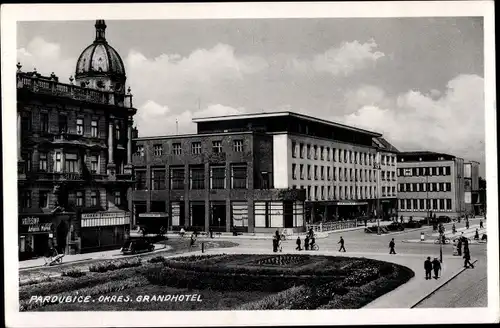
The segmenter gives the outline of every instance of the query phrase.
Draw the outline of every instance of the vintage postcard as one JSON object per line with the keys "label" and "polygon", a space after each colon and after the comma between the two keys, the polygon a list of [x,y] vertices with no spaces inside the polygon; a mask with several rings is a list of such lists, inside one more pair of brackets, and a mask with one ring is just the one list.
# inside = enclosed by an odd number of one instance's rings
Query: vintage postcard
{"label": "vintage postcard", "polygon": [[434,2],[129,4],[87,5],[7,5],[2,7],[2,74],[5,277],[6,324],[11,327],[318,325],[499,322],[498,217],[494,27],[493,3],[489,1]]}

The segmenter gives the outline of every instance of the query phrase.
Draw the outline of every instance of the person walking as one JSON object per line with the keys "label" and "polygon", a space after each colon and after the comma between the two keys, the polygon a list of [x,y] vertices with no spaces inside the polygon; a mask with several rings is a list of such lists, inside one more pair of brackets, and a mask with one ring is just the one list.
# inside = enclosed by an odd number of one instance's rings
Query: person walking
{"label": "person walking", "polygon": [[432,279],[432,263],[430,257],[427,257],[426,261],[424,263],[424,267],[426,280]]}
{"label": "person walking", "polygon": [[304,247],[306,251],[309,250],[309,235],[306,235],[304,242]]}
{"label": "person walking", "polygon": [[480,225],[480,229],[483,229],[484,227],[483,222],[481,219],[479,223]]}
{"label": "person walking", "polygon": [[389,244],[390,252],[389,254],[396,254],[394,247],[395,249],[395,244],[394,239],[393,237]]}
{"label": "person walking", "polygon": [[340,240],[338,243],[342,245],[341,246],[339,250],[339,252],[343,250],[343,252],[347,252],[346,251],[344,244],[345,242],[342,236],[341,235]]}
{"label": "person walking", "polygon": [[436,258],[434,258],[434,260],[432,262],[432,266],[434,273],[434,279],[438,279],[439,278],[439,274],[441,270],[441,265],[440,261]]}
{"label": "person walking", "polygon": [[456,227],[455,223],[453,223],[452,228],[452,233],[455,234],[456,232]]}
{"label": "person walking", "polygon": [[469,226],[469,221],[470,220],[466,219],[466,224],[465,222],[466,228],[467,229],[469,229],[470,225]]}
{"label": "person walking", "polygon": [[474,239],[477,240],[479,240],[480,237],[479,236],[478,228],[476,228]]}
{"label": "person walking", "polygon": [[301,245],[301,241],[300,236],[298,236],[296,242],[297,245],[296,250],[300,251],[302,250]]}
{"label": "person walking", "polygon": [[196,239],[195,233],[192,233],[190,239],[190,250],[193,246],[194,248],[194,246]]}
{"label": "person walking", "polygon": [[464,267],[467,268],[470,266],[472,268],[474,268],[474,265],[470,262],[471,256],[470,258],[470,253],[469,249],[465,249],[467,250],[464,250]]}
{"label": "person walking", "polygon": [[461,236],[458,240],[457,246],[457,250],[458,256],[462,256],[462,246],[463,242]]}

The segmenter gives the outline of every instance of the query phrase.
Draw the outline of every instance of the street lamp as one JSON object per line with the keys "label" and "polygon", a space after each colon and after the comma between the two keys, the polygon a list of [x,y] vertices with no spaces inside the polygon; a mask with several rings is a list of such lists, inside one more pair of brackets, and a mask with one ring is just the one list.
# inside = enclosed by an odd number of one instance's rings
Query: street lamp
{"label": "street lamp", "polygon": [[378,159],[374,164],[374,169],[377,170],[377,178],[376,176],[377,182],[377,199],[376,214],[375,212],[377,219],[377,235],[380,235],[380,169],[381,171],[380,159]]}

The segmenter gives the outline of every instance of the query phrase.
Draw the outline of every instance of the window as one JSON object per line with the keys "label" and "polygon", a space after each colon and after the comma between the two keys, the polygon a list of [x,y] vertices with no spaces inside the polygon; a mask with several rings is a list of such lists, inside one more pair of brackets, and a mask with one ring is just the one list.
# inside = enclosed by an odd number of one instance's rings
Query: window
{"label": "window", "polygon": [[338,150],[339,154],[338,159],[339,162],[343,162],[344,157],[343,154],[343,150],[341,149]]}
{"label": "window", "polygon": [[59,133],[66,133],[67,131],[67,116],[65,115],[59,115],[58,119]]}
{"label": "window", "polygon": [[307,151],[307,159],[311,159],[311,146],[312,145],[308,144],[307,145],[306,149],[307,147],[306,153]]}
{"label": "window", "polygon": [[41,113],[40,115],[41,129],[40,127],[41,132],[48,132],[49,130],[49,118],[48,113]]}
{"label": "window", "polygon": [[350,181],[353,181],[353,169],[351,169],[353,168],[349,169],[349,173]]}
{"label": "window", "polygon": [[324,160],[324,148],[322,145],[320,148],[320,159],[323,160]]}
{"label": "window", "polygon": [[120,132],[121,126],[120,128],[120,123],[117,122],[115,125],[115,136],[117,140],[120,140],[121,138],[121,130]]}
{"label": "window", "polygon": [[348,151],[344,150],[344,163],[348,163],[349,157]]}
{"label": "window", "polygon": [[318,186],[314,186],[314,197],[317,201],[318,200],[320,196],[319,193]]}
{"label": "window", "polygon": [[413,209],[416,210],[418,209],[418,199],[413,199],[412,201]]}
{"label": "window", "polygon": [[439,183],[439,191],[445,191],[445,183]]}
{"label": "window", "polygon": [[235,165],[231,165],[231,184],[233,189],[247,189],[247,165],[245,164],[233,164]]}
{"label": "window", "polygon": [[348,181],[348,172],[347,168],[344,168],[344,181]]}
{"label": "window", "polygon": [[314,159],[317,160],[318,158],[318,148],[315,144],[313,148],[314,155]]}
{"label": "window", "polygon": [[321,166],[320,171],[321,180],[325,180],[325,177],[324,166]]}
{"label": "window", "polygon": [[445,200],[443,199],[439,199],[439,203],[440,209],[444,210],[445,208]]}
{"label": "window", "polygon": [[216,153],[222,153],[222,142],[220,141],[213,141],[212,145],[213,147],[213,152]]}
{"label": "window", "polygon": [[234,151],[237,152],[243,152],[243,140],[234,140]]}
{"label": "window", "polygon": [[405,201],[404,199],[400,199],[400,209],[403,210],[405,209]]}
{"label": "window", "polygon": [[47,172],[48,163],[47,158],[47,153],[43,152],[45,153],[40,153],[39,158],[39,171],[43,172]]}
{"label": "window", "polygon": [[314,165],[314,179],[317,180],[318,180],[319,176],[318,175],[318,166],[316,165]]}
{"label": "window", "polygon": [[445,175],[451,175],[451,167],[447,166],[446,168],[445,166]]}
{"label": "window", "polygon": [[120,206],[121,204],[121,192],[119,191],[115,191],[114,194],[114,201],[115,205],[116,205]]}
{"label": "window", "polygon": [[154,169],[151,171],[152,177],[151,175],[152,185],[152,190],[165,190],[166,188],[166,174],[165,169]]}
{"label": "window", "polygon": [[172,154],[176,155],[180,155],[182,154],[182,150],[181,143],[173,143],[172,146]]}
{"label": "window", "polygon": [[333,181],[336,181],[337,179],[337,168],[334,167],[333,170]]}
{"label": "window", "polygon": [[307,179],[310,180],[311,180],[312,173],[312,169],[310,164],[308,164],[307,167]]}
{"label": "window", "polygon": [[332,198],[331,190],[331,186],[327,186],[327,198],[330,199]]}
{"label": "window", "polygon": [[438,200],[436,199],[432,199],[433,207],[433,209],[438,209],[437,204],[438,206]]}
{"label": "window", "polygon": [[330,156],[331,156],[330,152],[330,148],[328,146],[326,149],[326,160],[329,161],[331,160]]}
{"label": "window", "polygon": [[447,210],[451,210],[452,208],[452,200],[450,199],[446,199],[446,208]]}
{"label": "window", "polygon": [[83,120],[82,118],[78,118],[76,124],[77,124],[77,128],[76,133],[79,135],[83,135],[84,133],[84,129]]}
{"label": "window", "polygon": [[304,144],[302,143],[300,143],[299,150],[299,154],[300,158],[304,158]]}
{"label": "window", "polygon": [[425,186],[426,188],[426,184],[424,183],[419,183],[420,187],[420,191],[426,191]]}
{"label": "window", "polygon": [[215,167],[211,167],[210,176],[211,185],[211,189],[225,189],[225,181],[226,175],[225,168],[224,166],[218,167],[213,166]]}
{"label": "window", "polygon": [[295,179],[293,180],[297,179],[297,174],[296,169],[297,171],[297,165],[294,163],[292,163],[292,179]]}
{"label": "window", "polygon": [[327,180],[330,181],[331,181],[331,168],[329,167],[327,167]]}
{"label": "window", "polygon": [[431,209],[431,200],[430,199],[426,199],[426,209],[429,209],[427,210]]}
{"label": "window", "polygon": [[307,186],[307,199],[310,200],[311,200],[311,186]]}
{"label": "window", "polygon": [[333,155],[332,153],[333,161],[335,162],[337,161],[338,151],[338,149],[334,148],[332,148],[332,151]]}
{"label": "window", "polygon": [[392,195],[395,196],[396,194],[396,189],[395,191],[396,187],[394,186],[390,187],[392,188]]}
{"label": "window", "polygon": [[191,150],[192,154],[201,154],[201,142],[193,142],[191,145]]}
{"label": "window", "polygon": [[98,122],[96,120],[92,120],[91,123],[91,137],[96,138],[98,137]]}
{"label": "window", "polygon": [[385,174],[386,176],[385,172],[386,173],[385,171],[381,171],[381,177],[382,181],[385,181],[386,177]]}
{"label": "window", "polygon": [[205,174],[204,167],[200,166],[202,167],[192,167],[190,170],[190,188],[195,190],[204,189],[205,189]]}
{"label": "window", "polygon": [[296,142],[292,141],[292,157],[295,158],[297,157],[297,146]]}
{"label": "window", "polygon": [[412,189],[418,192],[421,191],[420,188],[420,184],[416,183],[417,184],[414,184],[413,188],[415,189]]}
{"label": "window", "polygon": [[325,187],[323,186],[321,186],[321,199],[324,200],[325,198]]}
{"label": "window", "polygon": [[146,171],[144,170],[137,170],[135,171],[136,183],[136,190],[144,190],[146,186]]}
{"label": "window", "polygon": [[450,192],[451,190],[451,183],[446,183],[446,191]]}
{"label": "window", "polygon": [[171,189],[174,190],[183,190],[184,188],[185,171],[183,167],[179,167],[177,168],[170,168],[170,177]]}
{"label": "window", "polygon": [[354,163],[357,164],[358,162],[358,152],[354,152]]}
{"label": "window", "polygon": [[142,157],[144,157],[144,146],[142,145],[137,145],[136,148],[136,155]]}
{"label": "window", "polygon": [[154,156],[162,156],[163,152],[163,146],[160,144],[155,144],[157,145],[153,145],[153,148]]}
{"label": "window", "polygon": [[434,175],[434,167],[430,167],[429,170],[429,175],[432,176]]}
{"label": "window", "polygon": [[76,206],[79,207],[83,207],[84,205],[84,192],[80,191],[77,191],[76,194]]}
{"label": "window", "polygon": [[300,164],[300,179],[303,180],[304,178],[304,164]]}
{"label": "window", "polygon": [[98,159],[99,161],[98,155],[92,155],[91,158],[91,173],[97,173],[99,172],[98,163]]}
{"label": "window", "polygon": [[406,201],[406,206],[408,210],[412,209],[411,205],[411,201],[412,200],[408,199]]}
{"label": "window", "polygon": [[385,197],[386,195],[386,187],[384,186],[382,186],[382,196]]}
{"label": "window", "polygon": [[47,208],[48,206],[48,200],[49,192],[47,191],[40,191],[39,194],[39,207],[42,208]]}
{"label": "window", "polygon": [[75,173],[79,171],[78,166],[78,161],[77,154],[65,154],[65,172]]}
{"label": "window", "polygon": [[25,191],[21,193],[21,203],[23,208],[31,208],[31,191]]}
{"label": "window", "polygon": [[98,206],[98,192],[96,191],[92,191],[91,194],[91,206]]}
{"label": "window", "polygon": [[419,199],[419,209],[421,210],[425,209],[425,206],[424,199]]}

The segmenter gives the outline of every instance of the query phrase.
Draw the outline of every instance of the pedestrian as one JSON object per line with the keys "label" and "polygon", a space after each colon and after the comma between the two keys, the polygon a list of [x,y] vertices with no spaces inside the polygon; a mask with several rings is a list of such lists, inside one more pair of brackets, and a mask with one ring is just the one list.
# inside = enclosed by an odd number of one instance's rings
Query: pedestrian
{"label": "pedestrian", "polygon": [[469,225],[470,227],[468,219],[466,219],[466,229],[469,229]]}
{"label": "pedestrian", "polygon": [[401,214],[400,219],[401,223],[405,223],[402,221],[404,221],[403,217]]}
{"label": "pedestrian", "polygon": [[210,228],[209,229],[210,238],[213,238],[213,230],[214,229]]}
{"label": "pedestrian", "polygon": [[434,278],[437,279],[439,278],[439,274],[441,270],[441,265],[440,261],[436,258],[434,258],[434,260],[432,262],[432,266],[434,273]]}
{"label": "pedestrian", "polygon": [[461,236],[458,240],[457,246],[457,250],[458,256],[462,256],[462,244],[463,242]]}
{"label": "pedestrian", "polygon": [[452,228],[452,233],[455,234],[456,232],[456,227],[455,223],[453,223]]}
{"label": "pedestrian", "polygon": [[364,221],[364,226],[367,227],[367,220],[365,216]]}
{"label": "pedestrian", "polygon": [[429,256],[426,260],[424,263],[424,267],[425,273],[426,278],[424,279],[428,280],[432,278],[432,263]]}
{"label": "pedestrian", "polygon": [[394,247],[395,249],[395,244],[394,239],[393,237],[389,244],[390,252],[389,254],[396,254]]}
{"label": "pedestrian", "polygon": [[194,247],[194,246],[196,239],[195,233],[193,233],[191,234],[190,243],[190,248]]}
{"label": "pedestrian", "polygon": [[277,252],[278,244],[278,239],[276,235],[275,236],[274,235],[272,239],[273,243],[273,252]]}
{"label": "pedestrian", "polygon": [[341,246],[339,250],[339,252],[343,250],[343,252],[347,252],[346,251],[344,244],[345,242],[342,236],[341,235],[340,240],[338,243],[342,245]]}
{"label": "pedestrian", "polygon": [[464,267],[467,268],[470,266],[472,268],[474,268],[474,265],[470,262],[471,256],[470,258],[470,253],[469,249],[465,250],[464,251]]}
{"label": "pedestrian", "polygon": [[297,245],[296,250],[300,251],[302,250],[301,245],[301,241],[300,236],[298,236],[296,242]]}
{"label": "pedestrian", "polygon": [[483,222],[481,219],[479,223],[480,223],[480,229],[483,229],[484,227]]}
{"label": "pedestrian", "polygon": [[479,233],[477,227],[476,229],[474,239],[477,240],[479,240],[480,236],[479,238]]}
{"label": "pedestrian", "polygon": [[282,240],[280,239],[279,241],[278,239],[278,243],[277,247],[279,252],[282,252]]}
{"label": "pedestrian", "polygon": [[309,235],[306,235],[304,242],[304,247],[306,251],[309,250]]}

